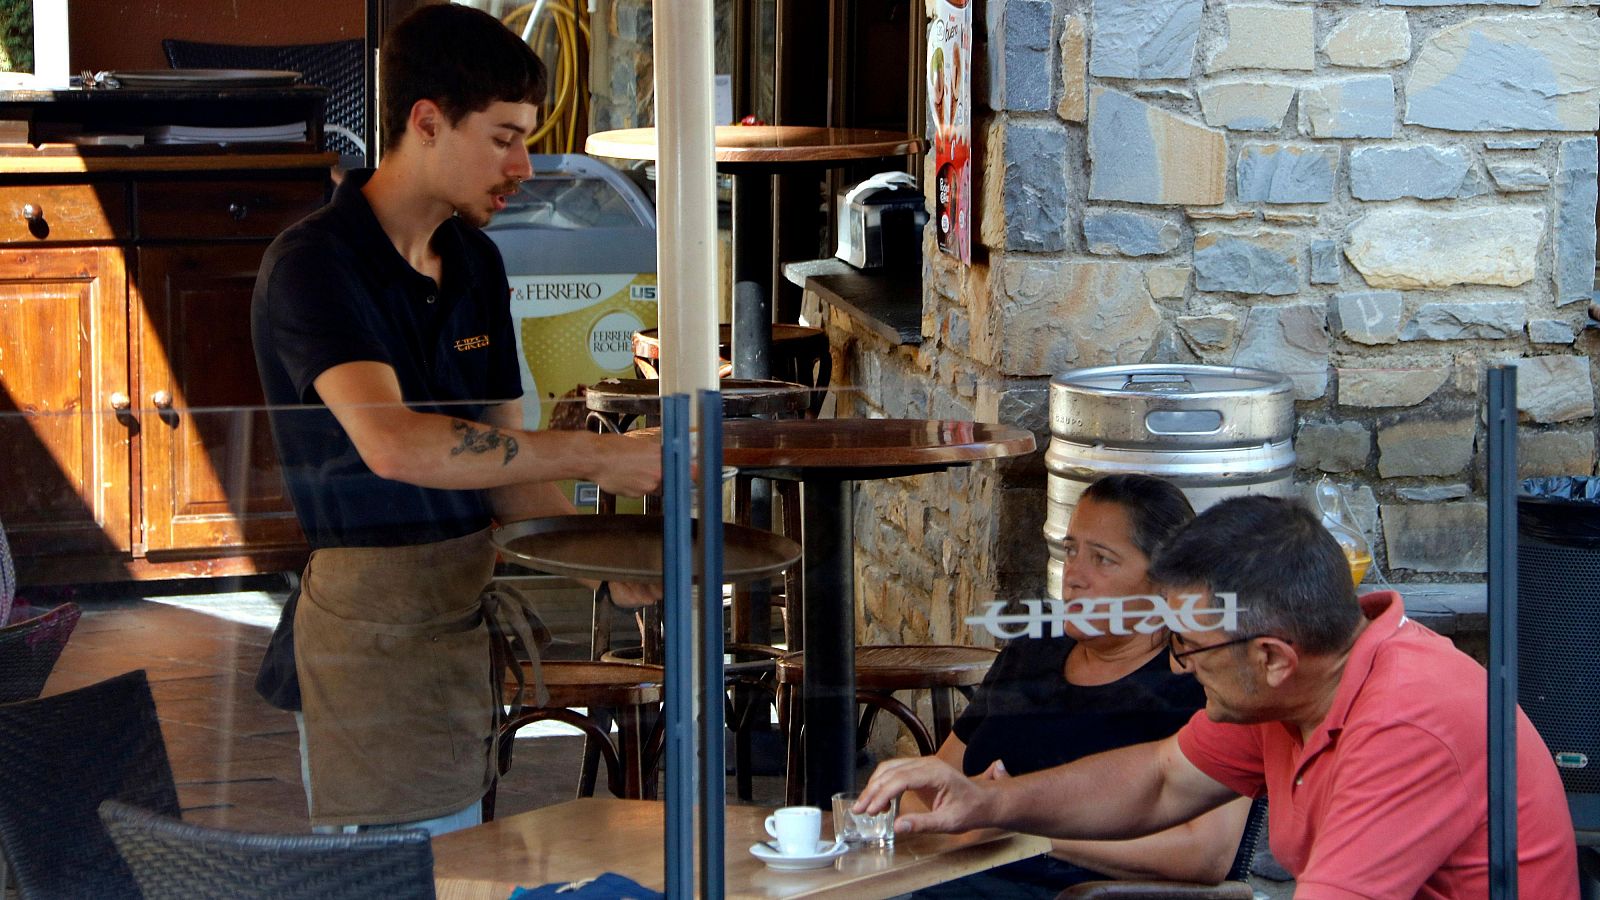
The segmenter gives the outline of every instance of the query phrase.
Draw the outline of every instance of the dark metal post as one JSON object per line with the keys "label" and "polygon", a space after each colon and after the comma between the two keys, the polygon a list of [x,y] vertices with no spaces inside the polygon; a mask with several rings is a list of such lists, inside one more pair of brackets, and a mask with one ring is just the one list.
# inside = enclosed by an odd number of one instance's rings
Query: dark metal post
{"label": "dark metal post", "polygon": [[719,391],[703,390],[698,392],[700,419],[700,515],[698,533],[700,544],[701,668],[700,727],[700,875],[701,897],[705,900],[721,900],[724,890],[725,767],[724,664],[722,589],[723,580],[722,463],[722,403]]}
{"label": "dark metal post", "polygon": [[856,745],[856,707],[854,662],[854,600],[852,592],[854,482],[828,476],[808,478],[802,488],[802,539],[805,550],[803,576],[805,656],[802,703],[805,726],[805,803],[829,810],[832,794],[853,788]]}
{"label": "dark metal post", "polygon": [[734,272],[732,346],[733,377],[764,380],[771,375],[771,343],[773,268],[771,217],[771,176],[762,174],[747,173],[734,175],[732,256]]}
{"label": "dark metal post", "polygon": [[1488,612],[1489,616],[1488,773],[1490,896],[1496,900],[1514,900],[1518,897],[1517,777],[1516,762],[1517,634],[1517,562],[1516,367],[1498,366],[1488,370]]}
{"label": "dark metal post", "polygon": [[667,898],[686,900],[694,897],[694,814],[696,765],[692,716],[693,700],[693,628],[692,589],[693,561],[691,528],[692,482],[690,476],[690,421],[689,396],[678,394],[661,398],[662,414],[664,535],[663,539],[665,647],[665,882]]}

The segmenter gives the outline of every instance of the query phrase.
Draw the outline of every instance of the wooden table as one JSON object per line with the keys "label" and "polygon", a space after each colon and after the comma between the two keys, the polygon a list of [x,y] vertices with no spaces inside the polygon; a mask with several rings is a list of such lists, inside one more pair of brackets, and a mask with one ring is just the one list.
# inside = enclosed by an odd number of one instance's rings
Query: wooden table
{"label": "wooden table", "polygon": [[855,482],[929,473],[977,461],[1023,455],[1036,449],[1032,433],[1016,427],[956,421],[881,419],[826,419],[822,420],[736,420],[723,423],[724,463],[760,477],[799,481],[802,489],[802,567],[805,747],[805,796],[807,804],[829,809],[831,794],[852,789],[856,743],[856,700],[854,667],[853,500]]}
{"label": "wooden table", "polygon": [[[504,900],[517,887],[590,878],[609,870],[660,891],[664,886],[663,803],[586,797],[437,837],[433,841],[437,890],[442,900]],[[1049,840],[990,829],[958,835],[917,835],[901,837],[892,850],[856,850],[835,861],[831,868],[796,872],[771,871],[747,851],[750,845],[766,837],[762,824],[769,810],[763,807],[735,806],[726,808],[725,881],[727,898],[841,897],[855,900],[896,895],[1047,852]]]}

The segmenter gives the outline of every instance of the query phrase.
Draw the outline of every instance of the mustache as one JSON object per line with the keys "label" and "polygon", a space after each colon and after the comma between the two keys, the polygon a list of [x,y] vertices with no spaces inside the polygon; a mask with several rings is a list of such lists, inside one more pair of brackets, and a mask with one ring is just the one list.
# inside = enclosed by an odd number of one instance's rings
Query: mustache
{"label": "mustache", "polygon": [[519,180],[512,180],[503,183],[491,191],[491,193],[507,195],[517,193],[523,183]]}

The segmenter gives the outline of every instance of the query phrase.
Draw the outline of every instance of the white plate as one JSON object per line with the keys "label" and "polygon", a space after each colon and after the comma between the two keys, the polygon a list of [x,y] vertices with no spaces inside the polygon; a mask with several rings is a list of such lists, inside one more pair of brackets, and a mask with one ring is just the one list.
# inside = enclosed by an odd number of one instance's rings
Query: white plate
{"label": "white plate", "polygon": [[832,842],[819,841],[816,853],[804,855],[787,855],[781,854],[760,843],[752,845],[749,852],[761,860],[770,868],[777,870],[799,870],[821,868],[831,865],[833,861],[848,852],[849,846],[842,841]]}

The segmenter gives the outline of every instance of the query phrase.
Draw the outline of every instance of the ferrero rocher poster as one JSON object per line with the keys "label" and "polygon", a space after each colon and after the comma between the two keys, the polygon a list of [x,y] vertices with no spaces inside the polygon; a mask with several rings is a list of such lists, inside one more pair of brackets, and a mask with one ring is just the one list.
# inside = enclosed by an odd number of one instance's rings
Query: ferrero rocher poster
{"label": "ferrero rocher poster", "polygon": [[929,127],[935,150],[935,228],[939,249],[966,263],[971,261],[971,43],[972,27],[969,0],[935,0],[935,17],[929,27],[927,76],[929,105]]}

